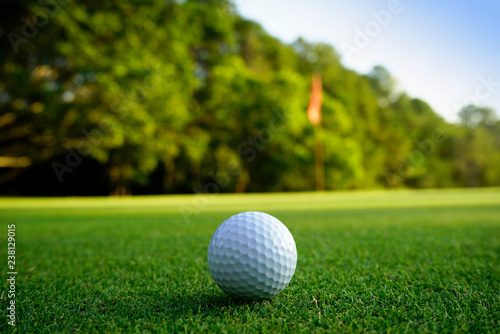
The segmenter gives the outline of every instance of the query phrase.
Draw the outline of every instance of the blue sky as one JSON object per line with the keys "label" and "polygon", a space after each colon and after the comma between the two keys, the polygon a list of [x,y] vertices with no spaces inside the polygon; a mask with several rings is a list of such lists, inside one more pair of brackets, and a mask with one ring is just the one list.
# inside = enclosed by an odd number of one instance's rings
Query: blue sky
{"label": "blue sky", "polygon": [[389,0],[383,1],[329,0],[236,0],[237,11],[243,16],[258,22],[272,35],[287,43],[291,43],[300,36],[310,41],[323,42],[333,45],[341,55],[344,65],[363,73],[369,72],[374,65],[380,64],[387,68],[397,80],[400,88],[406,91],[412,96],[424,99],[439,113],[453,122],[460,107],[470,102],[484,106],[493,107],[500,115],[500,0],[467,0],[443,0],[439,1],[423,0]]}

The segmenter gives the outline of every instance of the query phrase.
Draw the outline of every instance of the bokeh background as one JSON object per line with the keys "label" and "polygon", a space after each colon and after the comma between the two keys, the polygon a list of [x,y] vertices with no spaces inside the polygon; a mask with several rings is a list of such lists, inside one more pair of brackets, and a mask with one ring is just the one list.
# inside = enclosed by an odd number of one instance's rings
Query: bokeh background
{"label": "bokeh background", "polygon": [[[346,44],[332,45],[303,37],[291,41],[273,36],[257,23],[239,15],[238,6],[250,13],[247,3],[221,0],[195,1],[8,1],[1,3],[0,21],[0,195],[81,195],[298,191],[315,189],[315,159],[314,128],[307,117],[312,75],[319,72],[323,85],[322,119],[326,189],[411,188],[500,186],[500,124],[493,106],[480,97],[488,93],[495,98],[500,92],[499,84],[469,83],[473,89],[461,98],[467,102],[449,118],[445,110],[434,110],[424,97],[414,98],[387,69],[390,64],[362,71],[345,57]],[[428,67],[409,55],[406,63],[414,72],[425,71]],[[416,59],[435,49],[434,41],[416,55]],[[427,84],[439,93],[440,86],[430,77]],[[479,68],[486,81],[495,73]],[[364,55],[391,49],[363,49]],[[374,35],[385,44],[382,31]],[[413,45],[410,38],[400,49]],[[397,26],[387,26],[386,31],[397,30]],[[465,71],[457,62],[456,72]],[[483,32],[492,34],[490,25]],[[376,20],[367,16],[366,23]]]}

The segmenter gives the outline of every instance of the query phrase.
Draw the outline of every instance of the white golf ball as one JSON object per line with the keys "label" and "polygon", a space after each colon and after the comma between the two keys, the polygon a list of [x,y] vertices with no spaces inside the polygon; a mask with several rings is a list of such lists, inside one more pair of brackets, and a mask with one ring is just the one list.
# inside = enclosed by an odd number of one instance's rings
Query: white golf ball
{"label": "white golf ball", "polygon": [[226,293],[235,297],[247,299],[267,299],[279,293],[287,286],[295,272],[297,257],[297,251],[293,237],[285,225],[273,216],[260,212],[243,212],[230,217],[219,226],[211,238],[207,254],[209,270],[216,284]]}

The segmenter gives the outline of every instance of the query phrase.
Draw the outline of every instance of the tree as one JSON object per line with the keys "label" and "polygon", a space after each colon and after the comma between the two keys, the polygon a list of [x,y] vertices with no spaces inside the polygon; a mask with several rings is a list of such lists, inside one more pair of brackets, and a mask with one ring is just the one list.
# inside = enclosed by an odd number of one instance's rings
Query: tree
{"label": "tree", "polygon": [[[149,1],[138,2],[129,0],[101,3],[93,1],[40,3],[8,0],[0,16],[0,182],[4,194],[22,184],[37,186],[36,178],[54,180],[36,193],[66,194],[52,190],[78,173],[82,185],[93,180],[112,194],[176,192],[293,191],[314,189],[314,167],[313,130],[306,116],[311,74],[321,72],[324,93],[323,116],[326,181],[327,189],[398,187],[490,186],[500,184],[498,165],[500,161],[500,123],[492,109],[470,105],[460,112],[461,124],[450,124],[435,113],[427,103],[398,90],[396,81],[384,67],[377,66],[366,76],[344,67],[334,47],[321,43],[312,43],[300,38],[289,46],[271,36],[258,24],[240,17],[230,2],[225,0]],[[93,194],[75,188],[70,194]]]}

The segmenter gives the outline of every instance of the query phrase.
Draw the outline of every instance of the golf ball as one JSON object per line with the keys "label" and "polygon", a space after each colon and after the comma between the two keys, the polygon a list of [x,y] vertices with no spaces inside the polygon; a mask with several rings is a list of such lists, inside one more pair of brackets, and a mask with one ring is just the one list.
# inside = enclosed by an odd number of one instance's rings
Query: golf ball
{"label": "golf ball", "polygon": [[297,251],[293,237],[284,224],[274,217],[268,214],[260,212],[244,212],[235,215],[223,222],[214,233],[209,244],[207,257],[210,273],[217,285],[226,293],[232,296],[245,299],[267,299],[279,293],[287,286],[295,272],[297,257]]}

